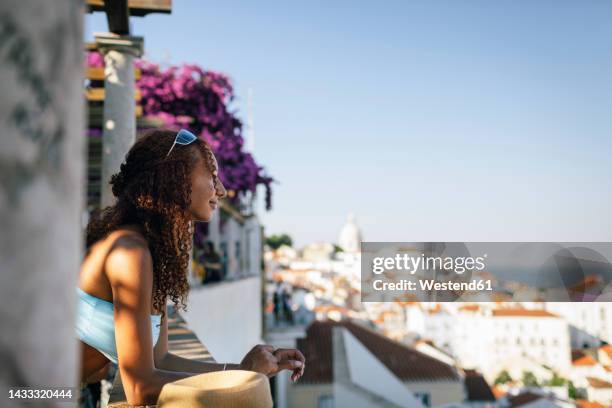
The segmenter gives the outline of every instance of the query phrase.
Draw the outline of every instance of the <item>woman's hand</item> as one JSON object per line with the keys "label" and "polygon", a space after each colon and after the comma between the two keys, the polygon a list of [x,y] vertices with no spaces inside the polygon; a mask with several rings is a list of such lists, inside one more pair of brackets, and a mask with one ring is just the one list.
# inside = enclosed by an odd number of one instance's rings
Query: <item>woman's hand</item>
{"label": "woman's hand", "polygon": [[277,358],[279,369],[277,372],[283,369],[289,369],[294,371],[291,376],[291,380],[295,382],[303,375],[305,367],[305,357],[299,350],[295,349],[276,349],[273,353],[276,358]]}
{"label": "woman's hand", "polygon": [[291,376],[292,381],[295,381],[301,377],[304,371],[305,365],[305,359],[303,355],[299,350],[293,349],[279,349],[275,350],[274,347],[267,345],[258,345],[249,351],[240,364],[240,368],[245,370],[254,371],[267,375],[268,377],[272,377],[282,370],[286,369],[294,371]]}

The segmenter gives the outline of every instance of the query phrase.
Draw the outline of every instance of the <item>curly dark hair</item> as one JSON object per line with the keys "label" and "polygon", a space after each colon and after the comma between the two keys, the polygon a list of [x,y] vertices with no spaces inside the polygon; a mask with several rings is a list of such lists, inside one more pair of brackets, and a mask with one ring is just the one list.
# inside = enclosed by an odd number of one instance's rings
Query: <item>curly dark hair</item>
{"label": "curly dark hair", "polygon": [[122,226],[135,224],[141,227],[149,246],[153,262],[153,284],[152,303],[154,309],[164,315],[167,299],[171,299],[176,310],[185,308],[189,286],[187,279],[187,272],[192,243],[193,227],[188,209],[191,203],[191,175],[199,157],[204,159],[205,167],[212,173],[214,169],[214,155],[209,145],[199,138],[188,146],[175,145],[170,155],[166,156],[175,139],[176,131],[161,129],[154,129],[143,134],[130,149],[120,167],[120,171],[111,177],[112,193],[117,199],[116,203],[94,214],[86,229],[86,244],[88,250],[94,244]]}

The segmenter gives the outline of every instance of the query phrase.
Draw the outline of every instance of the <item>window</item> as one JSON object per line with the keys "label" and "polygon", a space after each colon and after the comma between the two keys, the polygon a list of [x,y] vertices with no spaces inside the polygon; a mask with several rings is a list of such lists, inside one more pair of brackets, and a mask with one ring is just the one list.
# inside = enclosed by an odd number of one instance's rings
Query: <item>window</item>
{"label": "window", "polygon": [[333,395],[320,395],[318,399],[318,408],[334,408],[334,402]]}
{"label": "window", "polygon": [[428,407],[430,407],[430,395],[429,393],[419,392],[415,392],[414,394],[415,398],[421,402],[423,406]]}

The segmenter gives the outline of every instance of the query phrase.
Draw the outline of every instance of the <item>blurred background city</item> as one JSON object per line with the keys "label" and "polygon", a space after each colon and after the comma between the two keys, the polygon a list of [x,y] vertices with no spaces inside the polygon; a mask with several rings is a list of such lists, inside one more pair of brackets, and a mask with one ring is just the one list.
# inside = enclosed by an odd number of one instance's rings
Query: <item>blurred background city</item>
{"label": "blurred background city", "polygon": [[[292,3],[219,3],[173,2],[171,15],[156,14],[130,20],[133,32],[145,37],[144,56],[137,63],[142,127],[179,124],[194,129],[213,144],[230,197],[213,222],[197,226],[188,322],[217,360],[235,360],[260,339],[277,346],[300,348],[309,360],[304,379],[294,384],[283,374],[274,379],[273,393],[278,407],[345,407],[357,401],[365,406],[564,406],[612,403],[612,305],[605,303],[490,303],[470,304],[401,302],[360,303],[360,241],[421,240],[610,240],[612,221],[607,210],[612,201],[608,185],[612,98],[610,5],[599,2],[490,3],[484,2]],[[85,19],[86,40],[95,42],[95,33],[108,31],[104,13],[94,13]],[[236,317],[246,324],[238,338],[228,339]],[[103,67],[103,57],[91,49],[88,67]],[[90,146],[102,132],[90,125]]]}
{"label": "blurred background city", "polygon": [[[476,303],[443,303],[408,301],[361,303],[360,290],[361,241],[612,241],[610,173],[612,86],[612,3],[597,0],[520,2],[488,1],[283,2],[117,1],[87,0],[81,14],[84,79],[77,92],[85,94],[82,169],[75,168],[75,203],[80,204],[80,228],[84,228],[92,213],[111,202],[107,182],[139,133],[152,127],[188,128],[212,145],[228,195],[210,223],[196,224],[187,311],[174,316],[171,349],[190,357],[238,362],[254,344],[300,348],[307,360],[304,377],[294,384],[284,372],[271,380],[274,402],[277,407],[530,407],[612,407],[612,303],[564,303],[495,301]],[[97,387],[99,406],[122,406],[124,396],[114,370]]]}

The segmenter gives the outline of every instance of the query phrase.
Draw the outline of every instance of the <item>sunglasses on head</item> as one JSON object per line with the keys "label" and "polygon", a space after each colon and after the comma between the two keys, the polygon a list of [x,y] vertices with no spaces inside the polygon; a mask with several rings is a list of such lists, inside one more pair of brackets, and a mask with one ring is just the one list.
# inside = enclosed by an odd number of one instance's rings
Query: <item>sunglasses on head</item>
{"label": "sunglasses on head", "polygon": [[188,145],[195,141],[198,138],[193,133],[185,129],[181,129],[177,134],[175,138],[174,142],[167,154],[166,157],[168,157],[171,152],[176,144],[184,145]]}

